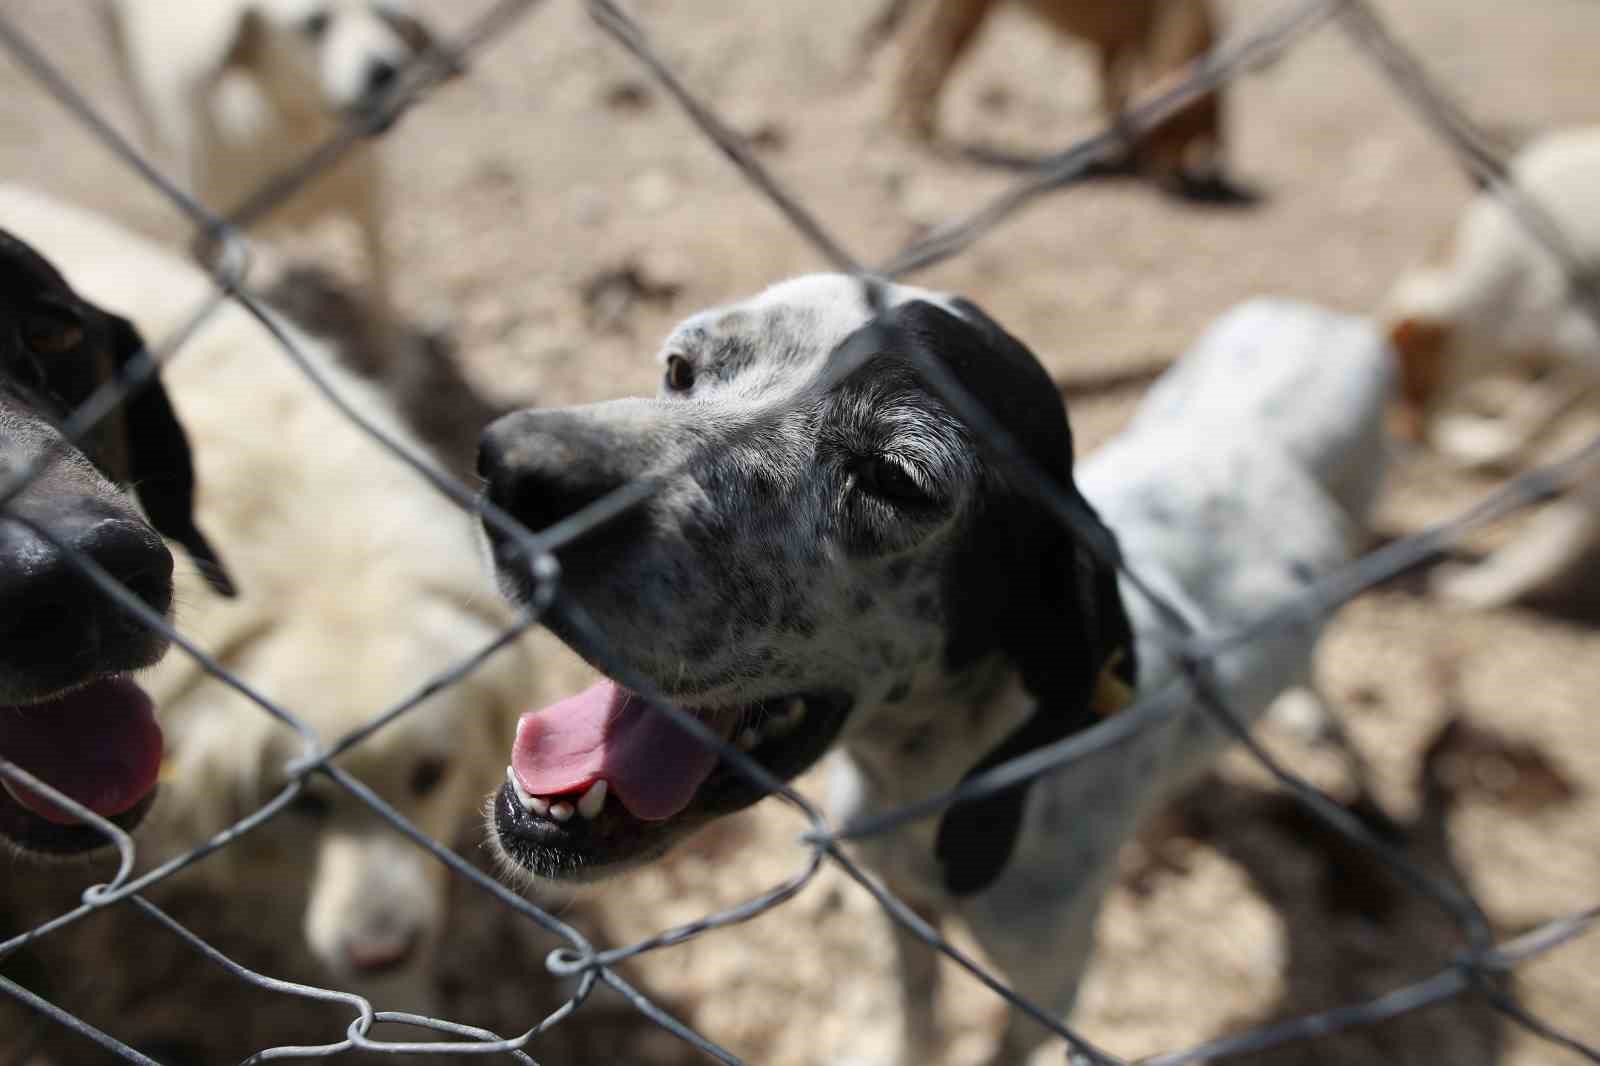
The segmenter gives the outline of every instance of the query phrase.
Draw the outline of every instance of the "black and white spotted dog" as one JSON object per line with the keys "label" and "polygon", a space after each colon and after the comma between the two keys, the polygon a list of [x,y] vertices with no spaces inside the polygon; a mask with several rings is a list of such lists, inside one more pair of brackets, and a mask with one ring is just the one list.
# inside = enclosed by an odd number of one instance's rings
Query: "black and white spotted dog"
{"label": "black and white spotted dog", "polygon": [[[833,372],[870,317],[854,280],[816,275],[781,284],[749,301],[692,316],[668,337],[659,396],[506,416],[484,433],[479,461],[491,499],[538,529],[631,480],[656,475],[666,487],[646,505],[558,553],[567,595],[595,619],[620,663],[786,779],[838,744],[845,754],[832,789],[842,817],[885,810],[952,787],[972,772],[1086,728],[1139,692],[1166,700],[1173,714],[1154,729],[1054,776],[863,843],[862,854],[897,893],[931,917],[964,918],[1015,989],[1064,1014],[1072,1004],[1116,851],[1145,813],[1205,765],[1223,738],[1177,684],[1157,612],[1044,508],[932,390],[913,356],[933,361],[997,416],[1036,467],[1114,533],[1129,564],[1204,633],[1254,619],[1346,560],[1379,478],[1388,369],[1383,346],[1366,324],[1293,305],[1255,304],[1235,313],[1157,385],[1132,427],[1075,473],[1069,424],[1057,391],[1033,354],[970,303],[894,286],[867,361],[841,377]],[[761,793],[624,687],[610,681],[522,719],[492,821],[505,860],[546,878],[593,879],[656,856],[698,825],[754,802]],[[1224,656],[1216,680],[1233,709],[1250,719],[1306,675],[1317,632],[1301,625]],[[908,1062],[924,1061],[935,1047],[933,954],[915,941],[904,944]],[[1018,1018],[995,1061],[1018,1062],[1046,1034]],[[506,542],[490,532],[503,583],[514,597],[530,593]],[[558,609],[555,630],[594,657]]]}

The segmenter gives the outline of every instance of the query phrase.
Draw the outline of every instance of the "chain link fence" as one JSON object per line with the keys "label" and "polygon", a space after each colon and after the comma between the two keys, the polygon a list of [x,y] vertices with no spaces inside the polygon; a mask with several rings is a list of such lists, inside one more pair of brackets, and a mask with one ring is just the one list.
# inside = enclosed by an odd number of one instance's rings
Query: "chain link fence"
{"label": "chain link fence", "polygon": [[[136,876],[135,844],[128,834],[3,759],[0,777],[43,794],[103,834],[121,856],[117,876],[84,892],[80,906],[0,944],[0,959],[108,907],[128,908],[149,921],[149,936],[173,936],[249,985],[279,994],[342,1005],[351,1016],[344,1040],[320,1046],[263,1048],[248,1062],[335,1057],[354,1050],[412,1055],[479,1053],[533,1063],[542,1035],[581,1011],[599,984],[608,985],[647,1018],[718,1062],[737,1063],[739,1058],[671,1015],[619,974],[618,963],[764,914],[797,894],[829,863],[872,895],[886,915],[971,974],[995,994],[1062,1037],[1076,1060],[1104,1065],[1125,1061],[1088,1040],[958,949],[854,863],[843,846],[1044,774],[1068,772],[1076,761],[1159,724],[1165,714],[1151,697],[1091,729],[967,779],[956,789],[872,820],[836,828],[804,798],[680,709],[663,711],[736,768],[808,818],[799,872],[755,899],[626,947],[601,952],[578,930],[503,886],[415,827],[333,760],[464,675],[538,622],[556,598],[561,576],[552,552],[650,496],[653,483],[633,483],[547,530],[528,530],[350,408],[244,287],[251,254],[240,231],[414,104],[517,21],[535,16],[542,0],[501,0],[451,41],[434,46],[401,75],[382,108],[348,123],[338,136],[291,170],[268,181],[230,216],[221,217],[174,185],[124,139],[8,16],[0,15],[0,45],[35,78],[42,94],[64,107],[126,165],[183,211],[201,241],[215,249],[214,292],[175,335],[164,338],[72,414],[63,429],[67,439],[80,440],[150,377],[225,300],[240,305],[278,339],[284,354],[341,412],[463,508],[481,515],[519,545],[539,593],[515,628],[348,735],[324,746],[301,720],[213,660],[86,556],[72,561],[99,589],[266,713],[298,732],[305,746],[281,794],[196,849]],[[520,1034],[494,1033],[441,1018],[383,1011],[354,994],[280,980],[239,966],[146,899],[145,891],[280,815],[316,776],[354,797],[459,877],[565,944],[546,960],[549,973],[571,981],[571,999]],[[1378,1022],[1464,996],[1583,1059],[1600,1064],[1600,1049],[1541,1020],[1521,1005],[1504,977],[1519,965],[1588,932],[1600,918],[1600,905],[1550,922],[1507,942],[1495,943],[1483,910],[1464,886],[1437,878],[1259,745],[1214,689],[1209,665],[1220,653],[1285,627],[1322,618],[1362,592],[1435,557],[1481,526],[1560,493],[1600,461],[1600,439],[1564,459],[1511,480],[1468,512],[1384,547],[1309,587],[1295,603],[1221,636],[1200,636],[1134,572],[1125,576],[1170,623],[1166,635],[1197,706],[1236,739],[1317,819],[1373,856],[1410,888],[1443,909],[1459,931],[1460,951],[1435,975],[1383,995],[1141,1060],[1154,1066],[1174,1066],[1246,1054]],[[1122,123],[1041,161],[1020,181],[970,214],[935,229],[879,266],[862,261],[765,168],[744,140],[678,78],[638,23],[611,0],[584,0],[594,24],[641,63],[702,131],[786,217],[828,265],[858,276],[866,305],[878,310],[883,279],[903,277],[959,254],[1043,194],[1072,184],[1193,98],[1317,32],[1342,32],[1383,72],[1400,100],[1445,141],[1473,179],[1499,196],[1565,268],[1575,297],[1600,321],[1600,286],[1558,225],[1511,184],[1504,162],[1365,0],[1299,0],[1235,36],[1192,69],[1138,101]],[[934,365],[923,365],[929,383],[962,419],[990,439],[1012,474],[1111,564],[1121,561],[1066,497],[1009,442],[1003,426]],[[0,991],[128,1062],[159,1066],[154,1060],[9,979],[0,978]],[[399,1022],[433,1032],[428,1041],[396,1042],[369,1035],[378,1022]],[[0,520],[23,521],[3,507],[39,470],[33,467],[0,484]],[[649,687],[620,669],[611,676],[648,695]],[[603,656],[604,634],[586,634]],[[64,549],[47,529],[31,528]]]}

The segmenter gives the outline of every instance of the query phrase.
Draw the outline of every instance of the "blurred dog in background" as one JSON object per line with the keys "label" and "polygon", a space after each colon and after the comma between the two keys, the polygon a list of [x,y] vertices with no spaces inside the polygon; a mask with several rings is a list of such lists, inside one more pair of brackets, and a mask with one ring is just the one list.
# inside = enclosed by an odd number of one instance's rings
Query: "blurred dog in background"
{"label": "blurred dog in background", "polygon": [[[471,519],[319,396],[272,336],[242,309],[230,304],[205,321],[171,365],[165,380],[199,454],[199,516],[227,547],[241,596],[231,601],[205,596],[195,567],[179,566],[176,576],[181,631],[259,691],[303,720],[324,744],[332,742],[486,646],[514,620],[482,571]],[[432,958],[446,899],[448,871],[354,799],[317,776],[285,813],[198,865],[171,887],[203,886],[238,919],[227,930],[233,942],[263,942],[281,951],[284,971],[356,990],[394,1009],[427,1009]],[[255,809],[285,786],[290,763],[305,752],[304,739],[184,656],[170,656],[147,680],[168,737],[162,803],[140,834],[140,856],[147,863],[201,842]],[[430,837],[449,842],[504,770],[497,754],[534,680],[531,653],[518,642],[356,745],[339,763]],[[119,226],[25,190],[0,191],[0,223],[44,240],[79,290],[129,312],[149,335],[165,336],[204,300],[211,286],[205,275]],[[415,453],[434,459],[386,392],[384,370],[369,361],[356,374],[346,367],[339,340],[312,336],[279,317],[278,325],[349,404]],[[302,293],[297,302],[336,320],[329,292]]]}
{"label": "blurred dog in background", "polygon": [[[1101,111],[1108,123],[1118,124],[1132,102],[1143,92],[1181,75],[1211,49],[1219,36],[1218,19],[1208,0],[1023,0],[1020,6],[1060,34],[1090,44],[1097,53]],[[907,43],[895,93],[894,116],[898,125],[917,140],[930,141],[936,138],[938,107],[946,81],[989,19],[1005,0],[936,0],[925,5]],[[1136,141],[1126,162],[1132,169],[1150,174],[1177,194],[1196,199],[1228,200],[1244,197],[1244,192],[1226,179],[1223,102],[1220,89],[1200,95]],[[871,42],[889,37],[914,5],[908,0],[892,0],[869,29]]]}
{"label": "blurred dog in background", "polygon": [[[106,0],[115,44],[150,139],[175,154],[191,192],[214,211],[231,212],[273,177],[297,165],[336,133],[341,122],[377,109],[405,66],[433,45],[432,33],[403,0],[219,0],[182,4],[162,0]],[[373,308],[388,311],[390,268],[384,233],[385,188],[378,148],[369,142],[352,146],[335,167],[321,170],[269,216],[273,223],[298,227],[341,215],[359,227]]]}
{"label": "blurred dog in background", "polygon": [[[1501,467],[1515,462],[1565,415],[1600,393],[1600,329],[1574,293],[1562,265],[1494,193],[1485,191],[1468,206],[1441,258],[1400,278],[1389,296],[1382,315],[1401,368],[1400,429],[1411,440],[1426,440],[1445,455],[1468,467]],[[1442,568],[1435,576],[1434,589],[1449,600],[1480,609],[1508,604],[1533,593],[1554,590],[1600,540],[1600,478],[1592,475],[1540,514],[1526,532],[1482,562],[1467,568]],[[1546,136],[1517,156],[1510,172],[1515,186],[1553,220],[1585,263],[1600,262],[1600,128],[1592,127]],[[1521,383],[1496,417],[1471,413],[1468,403],[1497,376],[1538,373],[1539,378]]]}

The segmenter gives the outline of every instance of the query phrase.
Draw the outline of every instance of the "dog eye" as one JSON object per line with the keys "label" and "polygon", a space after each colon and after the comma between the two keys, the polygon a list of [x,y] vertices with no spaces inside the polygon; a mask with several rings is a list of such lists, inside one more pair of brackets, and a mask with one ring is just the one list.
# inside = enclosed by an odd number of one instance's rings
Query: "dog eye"
{"label": "dog eye", "polygon": [[313,820],[323,820],[331,814],[332,808],[327,798],[307,787],[302,787],[301,791],[290,804],[288,809],[294,814]]}
{"label": "dog eye", "polygon": [[21,338],[25,346],[36,355],[43,356],[61,355],[78,347],[84,340],[85,330],[81,320],[64,309],[51,308],[47,311],[42,311],[29,314],[22,320]]}
{"label": "dog eye", "polygon": [[902,465],[886,457],[878,456],[867,460],[856,470],[857,484],[865,491],[887,502],[908,506],[924,506],[932,502],[930,494],[922,488]]}
{"label": "dog eye", "polygon": [[325,11],[318,11],[304,17],[300,25],[302,32],[308,37],[314,40],[323,36],[331,26],[331,15]]}
{"label": "dog eye", "polygon": [[448,760],[441,758],[430,758],[420,761],[414,768],[409,782],[411,793],[417,797],[422,797],[436,789],[448,775],[450,768]]}
{"label": "dog eye", "polygon": [[686,391],[694,386],[695,378],[694,365],[681,355],[673,354],[668,357],[666,362],[665,383],[667,388],[672,391]]}

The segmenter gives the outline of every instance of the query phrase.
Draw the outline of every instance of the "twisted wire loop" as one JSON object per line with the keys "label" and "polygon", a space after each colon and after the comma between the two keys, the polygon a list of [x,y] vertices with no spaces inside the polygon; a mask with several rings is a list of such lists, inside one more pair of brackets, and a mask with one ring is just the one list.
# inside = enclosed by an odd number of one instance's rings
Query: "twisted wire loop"
{"label": "twisted wire loop", "polygon": [[[223,213],[196,201],[130,145],[6,14],[0,12],[0,45],[119,161],[180,209],[213,250],[209,273],[215,287],[176,331],[135,358],[64,421],[63,440],[77,443],[157,372],[224,303],[236,303],[267,330],[287,358],[333,407],[455,504],[503,532],[532,578],[532,605],[491,642],[342,736],[323,744],[293,709],[276,703],[194,644],[94,561],[5,507],[47,465],[49,455],[0,481],[0,521],[27,523],[105,595],[256,707],[298,733],[303,746],[278,794],[202,844],[136,877],[136,844],[126,832],[2,758],[0,780],[40,793],[104,836],[117,849],[118,868],[109,882],[87,888],[79,906],[0,943],[0,960],[104,908],[123,905],[243,983],[274,994],[340,1004],[352,1013],[342,1039],[319,1045],[261,1048],[247,1062],[330,1058],[355,1050],[403,1055],[480,1054],[533,1063],[539,1037],[574,1016],[602,983],[649,1020],[717,1062],[742,1061],[669,1013],[616,972],[621,963],[757,917],[797,896],[830,864],[862,887],[897,925],[960,966],[1000,998],[1063,1038],[1079,1062],[1121,1063],[956,947],[852,859],[844,847],[1072,765],[1166,723],[1186,701],[1169,698],[1178,686],[1318,820],[1373,856],[1411,890],[1440,908],[1456,925],[1464,947],[1446,969],[1387,994],[1139,1060],[1148,1066],[1177,1066],[1232,1057],[1362,1027],[1468,994],[1539,1037],[1599,1064],[1600,1049],[1529,1013],[1498,977],[1585,934],[1600,922],[1600,906],[1553,920],[1508,942],[1494,943],[1483,910],[1467,888],[1426,871],[1328,795],[1268,754],[1222,697],[1211,674],[1218,657],[1249,642],[1320,621],[1356,596],[1440,554],[1486,524],[1553,496],[1600,465],[1600,437],[1563,459],[1512,479],[1464,513],[1374,551],[1311,584],[1291,603],[1224,630],[1187,615],[1127,564],[1084,506],[1029,460],[999,420],[934,361],[918,360],[929,385],[973,430],[1017,483],[1129,582],[1165,622],[1164,641],[1182,666],[1173,680],[1102,724],[974,775],[952,790],[836,828],[810,801],[628,669],[582,606],[562,594],[555,552],[659,492],[661,478],[636,480],[543,530],[531,530],[361,415],[246,289],[252,252],[243,232],[364,139],[377,134],[536,9],[543,0],[498,0],[453,39],[435,44],[409,64],[376,109],[347,121],[333,138]],[[580,931],[490,877],[415,826],[357,778],[332,762],[468,674],[531,628],[552,616],[588,658],[714,751],[732,768],[798,811],[810,826],[797,838],[805,854],[787,880],[739,904],[622,947],[599,951]],[[382,1010],[350,993],[283,980],[241,966],[148,901],[142,894],[267,823],[292,804],[314,774],[346,793],[470,885],[562,943],[545,960],[552,976],[575,981],[569,998],[521,1034],[508,1037],[443,1018]],[[1449,148],[1465,170],[1499,198],[1562,268],[1574,295],[1600,325],[1600,280],[1548,213],[1516,188],[1505,162],[1366,0],[1285,0],[1276,11],[1134,103],[1120,123],[1053,154],[987,204],[930,232],[873,268],[846,247],[675,72],[637,22],[613,0],[581,0],[595,25],[643,65],[704,135],[835,269],[854,275],[873,321],[829,367],[839,381],[882,347],[886,282],[930,267],[967,249],[1047,193],[1067,187],[1190,101],[1335,23],[1392,83],[1398,96]],[[9,979],[0,978],[0,992],[128,1062],[156,1066],[154,1060]],[[438,1039],[406,1042],[372,1037],[377,1022],[423,1029]]]}

